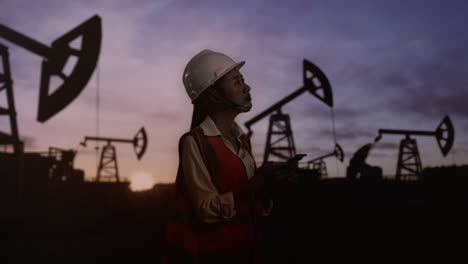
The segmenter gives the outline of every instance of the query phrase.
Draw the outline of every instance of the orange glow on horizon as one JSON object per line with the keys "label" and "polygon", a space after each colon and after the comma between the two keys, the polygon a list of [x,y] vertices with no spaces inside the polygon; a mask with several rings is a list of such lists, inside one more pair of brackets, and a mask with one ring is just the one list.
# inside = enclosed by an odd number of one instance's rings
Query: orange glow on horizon
{"label": "orange glow on horizon", "polygon": [[132,173],[131,177],[130,178],[130,189],[135,192],[147,190],[152,188],[155,183],[155,181],[152,176],[148,173],[146,172],[140,171],[138,172]]}

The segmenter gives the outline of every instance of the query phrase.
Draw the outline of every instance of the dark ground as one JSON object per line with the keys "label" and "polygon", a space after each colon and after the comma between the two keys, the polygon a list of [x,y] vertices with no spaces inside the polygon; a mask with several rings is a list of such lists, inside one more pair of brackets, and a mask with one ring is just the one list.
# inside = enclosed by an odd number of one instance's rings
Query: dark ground
{"label": "dark ground", "polygon": [[[319,181],[306,179],[296,183],[285,184],[275,198],[275,207],[271,216],[265,218],[265,236],[268,263],[319,263],[352,262],[395,263],[404,262],[423,263],[427,262],[464,263],[468,258],[465,253],[468,234],[466,211],[468,198],[468,181],[461,177],[446,177],[429,178],[420,182],[376,181],[372,182],[350,181],[343,179],[331,179]],[[136,193],[129,192],[125,184],[113,184],[80,183],[71,185],[49,184],[46,189],[24,199],[22,209],[6,205],[0,221],[2,233],[1,263],[35,263],[40,260],[46,263],[159,263],[163,228],[172,195],[173,185],[156,185],[152,190]]]}

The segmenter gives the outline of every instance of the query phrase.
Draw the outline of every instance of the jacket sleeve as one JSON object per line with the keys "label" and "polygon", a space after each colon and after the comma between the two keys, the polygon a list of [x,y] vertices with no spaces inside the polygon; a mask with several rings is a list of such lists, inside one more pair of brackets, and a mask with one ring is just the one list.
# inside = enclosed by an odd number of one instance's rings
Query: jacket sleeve
{"label": "jacket sleeve", "polygon": [[236,214],[234,203],[233,193],[231,192],[220,194],[212,183],[208,170],[205,165],[198,149],[198,147],[192,136],[187,136],[183,138],[181,143],[182,153],[181,161],[184,173],[182,180],[190,202],[190,204],[193,209],[202,222],[209,223],[214,223],[228,220]]}

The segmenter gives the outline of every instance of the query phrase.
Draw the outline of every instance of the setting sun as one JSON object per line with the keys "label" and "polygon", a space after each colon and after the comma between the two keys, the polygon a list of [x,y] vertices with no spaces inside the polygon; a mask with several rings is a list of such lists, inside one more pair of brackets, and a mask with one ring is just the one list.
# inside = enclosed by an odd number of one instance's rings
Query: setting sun
{"label": "setting sun", "polygon": [[130,185],[130,189],[133,191],[143,191],[152,188],[155,182],[154,180],[149,173],[139,171],[141,172],[136,172],[131,175],[130,180],[131,181]]}

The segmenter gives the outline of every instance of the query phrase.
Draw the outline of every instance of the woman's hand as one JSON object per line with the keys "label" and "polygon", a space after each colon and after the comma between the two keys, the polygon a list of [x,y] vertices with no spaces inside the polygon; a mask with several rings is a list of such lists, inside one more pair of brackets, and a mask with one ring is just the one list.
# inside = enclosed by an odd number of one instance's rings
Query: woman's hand
{"label": "woman's hand", "polygon": [[252,179],[255,190],[271,195],[272,191],[277,187],[279,183],[283,182],[294,175],[297,165],[293,163],[275,162],[265,162],[261,167],[257,169],[257,173]]}
{"label": "woman's hand", "polygon": [[271,197],[275,189],[277,189],[280,183],[288,179],[294,175],[297,167],[297,164],[293,162],[265,162],[262,166],[258,168],[255,175],[249,179],[248,184],[238,190],[234,194],[236,200],[241,196],[247,195],[247,193],[254,192],[264,197]]}
{"label": "woman's hand", "polygon": [[276,183],[283,180],[287,179],[295,173],[297,166],[297,164],[290,162],[265,162],[258,170],[258,174],[262,175],[265,179],[266,182],[271,182]]}

